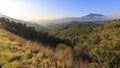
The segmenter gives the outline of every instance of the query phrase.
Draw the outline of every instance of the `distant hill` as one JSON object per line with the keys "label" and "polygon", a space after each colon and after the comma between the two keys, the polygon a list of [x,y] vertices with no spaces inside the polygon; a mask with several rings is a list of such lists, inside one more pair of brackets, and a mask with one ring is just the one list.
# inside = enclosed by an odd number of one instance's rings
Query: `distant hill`
{"label": "distant hill", "polygon": [[48,32],[42,31],[37,31],[36,32],[35,27],[31,27],[26,25],[27,24],[17,23],[15,21],[11,21],[7,18],[2,17],[1,19],[0,17],[0,28],[4,29],[15,34],[27,39],[34,41],[37,41],[48,46],[49,44],[49,47],[56,47],[58,43],[59,45],[59,43],[70,44],[71,46],[71,44],[69,40],[62,40],[53,36],[48,35]]}
{"label": "distant hill", "polygon": [[[76,45],[76,50],[78,50],[76,53],[77,53],[77,57],[76,54],[74,54],[76,59],[77,58],[81,57],[84,56],[84,57],[86,59],[87,56],[85,54],[85,56],[84,55],[80,56],[81,55],[79,50],[84,49],[82,50],[87,50],[85,51],[87,52],[83,53],[89,55],[89,62],[87,63],[92,63],[90,68],[96,68],[96,64],[97,65],[103,65],[106,67],[104,68],[115,68],[119,68],[120,64],[120,20],[111,20],[113,21],[109,21],[101,24],[92,24],[88,23],[74,22],[70,24],[66,25],[67,26],[61,29],[62,30],[57,30],[50,33],[50,35],[52,35],[62,39],[66,39],[71,40],[72,44]],[[78,47],[79,47],[81,48],[78,49]],[[76,60],[78,61],[80,59]],[[99,66],[97,67],[98,68],[99,68]],[[103,68],[105,67],[101,67],[102,68]]]}
{"label": "distant hill", "polygon": [[27,26],[36,27],[34,28],[38,31],[43,31],[48,32],[50,30],[44,27],[39,24],[28,22],[16,19],[10,17],[2,14],[0,14],[0,18],[3,17],[10,19],[9,20],[21,23],[25,23]]}
{"label": "distant hill", "polygon": [[81,25],[85,25],[89,24],[93,25],[97,23],[93,22],[81,22],[74,21],[66,23],[62,23],[50,24],[45,27],[51,30],[50,32],[53,31],[58,31],[63,30],[69,28],[71,28],[73,26],[77,27]]}
{"label": "distant hill", "polygon": [[107,19],[108,18],[104,15],[100,14],[95,14],[91,13],[87,15],[80,18],[80,21],[84,22],[87,21],[93,22],[106,21]]}
{"label": "distant hill", "polygon": [[[52,31],[48,34],[53,35],[60,38],[64,39],[68,39],[74,41],[77,41],[75,40],[74,40],[76,35],[76,39],[77,37],[78,36],[85,36],[89,34],[91,31],[93,27],[94,29],[94,26],[100,27],[98,26],[102,24],[98,24],[90,22],[78,22],[74,21],[72,22],[68,23],[70,24],[63,25],[61,24],[55,27],[53,25]],[[102,28],[101,26],[100,28]],[[72,39],[73,37],[74,39]],[[80,39],[80,38],[79,37],[79,39]]]}
{"label": "distant hill", "polygon": [[66,23],[74,21],[81,22],[98,22],[96,23],[101,22],[99,23],[106,21],[110,19],[105,15],[99,14],[90,13],[90,14],[80,17],[74,17],[62,18],[49,20],[40,20],[35,23],[37,23],[42,25],[51,24],[57,24],[55,23],[59,24],[62,23]]}

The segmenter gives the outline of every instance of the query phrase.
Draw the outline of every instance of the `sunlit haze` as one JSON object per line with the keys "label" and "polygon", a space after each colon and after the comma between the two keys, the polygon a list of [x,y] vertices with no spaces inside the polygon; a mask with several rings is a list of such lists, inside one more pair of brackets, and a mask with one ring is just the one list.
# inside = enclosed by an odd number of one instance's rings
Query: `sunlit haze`
{"label": "sunlit haze", "polygon": [[107,14],[107,15],[115,13],[119,13],[120,11],[119,7],[120,5],[120,1],[118,0],[0,0],[0,14],[3,14],[17,19],[28,20],[37,20],[50,19],[64,17],[79,17],[89,13],[94,13]]}

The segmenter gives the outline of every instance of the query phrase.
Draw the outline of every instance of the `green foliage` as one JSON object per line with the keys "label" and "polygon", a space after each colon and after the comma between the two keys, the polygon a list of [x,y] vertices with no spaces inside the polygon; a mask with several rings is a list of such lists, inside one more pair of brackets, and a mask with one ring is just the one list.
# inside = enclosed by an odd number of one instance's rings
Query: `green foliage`
{"label": "green foliage", "polygon": [[69,40],[62,40],[53,36],[49,35],[48,34],[48,33],[40,31],[39,32],[35,30],[35,28],[34,27],[30,27],[25,24],[24,24],[17,22],[11,21],[8,19],[3,17],[1,18],[0,19],[0,28],[2,28],[11,32],[22,37],[30,40],[35,41],[37,40],[39,42],[46,45],[51,45],[48,47],[57,47],[55,46],[60,43],[69,44],[67,43],[71,44]]}
{"label": "green foliage", "polygon": [[[120,57],[120,20],[112,20],[114,21],[110,21],[103,24],[94,24],[86,23],[88,24],[78,23],[76,22],[72,23],[67,26],[66,27],[68,28],[63,27],[66,29],[61,29],[61,31],[56,31],[49,33],[59,38],[64,39],[69,39],[72,43],[76,45],[76,46],[73,47],[75,48],[73,58],[74,56],[75,60],[82,58],[81,55],[82,57],[85,53],[86,55],[84,56],[88,56],[88,60],[91,64],[90,63],[90,67],[94,67],[95,65],[94,63],[96,63],[96,65],[104,66],[106,67],[111,66],[109,67],[113,66],[112,67],[116,66],[120,66],[120,58],[118,58],[118,56]],[[78,46],[79,44],[79,48]]]}
{"label": "green foliage", "polygon": [[58,30],[53,32],[50,32],[49,34],[57,37],[61,39],[65,39],[70,40],[73,45],[76,45],[77,42],[82,42],[88,38],[89,37],[87,37],[92,30],[92,27],[96,24],[91,23],[93,24],[89,23],[84,23],[86,24],[79,22],[71,22],[73,23],[69,24],[65,27],[61,28],[61,31],[60,28],[58,32]]}
{"label": "green foliage", "polygon": [[[38,50],[34,51],[24,48],[26,49],[22,55],[22,59],[18,56],[13,57],[11,53],[7,55],[2,52],[1,51],[8,52],[10,52],[4,49],[7,48],[3,46],[3,43],[5,41],[4,46],[5,44],[14,45],[8,39],[7,41],[3,39],[2,41],[0,38],[0,59],[0,65],[4,65],[3,67],[11,66],[16,67],[14,64],[15,61],[18,60],[23,60],[21,61],[22,63],[27,65],[31,64],[31,60],[33,63],[32,63],[33,65],[37,64],[44,63],[48,64],[46,66],[50,65],[48,63],[58,64],[59,67],[59,63],[56,62],[60,62],[64,61],[60,58],[62,57],[67,58],[63,60],[67,60],[68,58],[73,59],[69,61],[73,62],[73,65],[79,65],[74,63],[76,62],[79,62],[80,60],[85,61],[86,61],[90,64],[87,65],[91,68],[100,68],[98,67],[105,68],[118,68],[119,65],[120,67],[120,20],[115,20],[107,22],[103,24],[96,24],[88,22],[83,23],[81,22],[73,22],[60,28],[56,29],[48,34],[48,33],[39,32],[35,31],[34,27],[30,27],[26,26],[26,24],[17,23],[9,20],[5,18],[1,18],[0,21],[0,28],[3,28],[16,34],[21,36],[22,37],[35,40],[39,40],[38,41],[43,43],[49,45],[54,48],[55,47],[57,48],[53,50],[56,51],[57,55],[54,56],[59,58],[60,61],[54,62],[52,62],[51,58],[46,58],[44,55],[44,53],[40,53]],[[11,47],[11,50],[16,50],[19,48],[15,48]],[[62,65],[60,65],[65,67],[65,64]],[[71,62],[70,65],[68,66],[72,66]],[[51,57],[53,54],[49,56]],[[47,51],[46,51],[47,53],[49,52]],[[22,61],[24,60],[26,60],[26,61]],[[72,47],[74,48],[69,48]],[[9,63],[10,62],[11,62],[13,63]],[[15,45],[17,45],[16,43]],[[54,60],[56,60],[55,58]],[[66,63],[68,63],[67,61]]]}
{"label": "green foliage", "polygon": [[59,50],[69,50],[70,48],[70,47],[64,44],[58,44],[56,49]]}

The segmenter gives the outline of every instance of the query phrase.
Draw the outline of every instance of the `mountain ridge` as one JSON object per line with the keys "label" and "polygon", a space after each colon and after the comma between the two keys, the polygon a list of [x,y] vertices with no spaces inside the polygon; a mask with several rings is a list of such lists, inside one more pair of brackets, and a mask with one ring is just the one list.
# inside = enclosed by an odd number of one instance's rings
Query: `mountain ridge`
{"label": "mountain ridge", "polygon": [[36,27],[34,28],[38,31],[42,31],[47,32],[50,30],[46,28],[40,25],[40,24],[28,22],[26,21],[20,20],[13,18],[10,17],[6,15],[0,14],[0,19],[2,17],[7,18],[11,21],[14,21],[20,23],[28,25],[26,26]]}
{"label": "mountain ridge", "polygon": [[49,20],[39,20],[35,22],[35,23],[45,26],[43,25],[50,24],[62,23],[66,23],[74,21],[81,22],[94,22],[99,23],[97,22],[102,22],[110,20],[108,16],[106,15],[98,14],[94,13],[90,13],[86,15],[81,17],[73,17],[61,18]]}

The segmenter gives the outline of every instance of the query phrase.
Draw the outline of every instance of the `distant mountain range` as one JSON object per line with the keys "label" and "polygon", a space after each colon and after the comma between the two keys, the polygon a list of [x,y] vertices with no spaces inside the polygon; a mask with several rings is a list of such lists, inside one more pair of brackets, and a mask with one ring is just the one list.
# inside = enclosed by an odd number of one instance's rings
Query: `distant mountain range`
{"label": "distant mountain range", "polygon": [[109,19],[104,15],[98,14],[96,14],[91,13],[85,16],[81,17],[79,21],[83,22],[87,21],[94,22],[101,21],[105,21]]}
{"label": "distant mountain range", "polygon": [[50,30],[42,26],[35,23],[28,22],[16,19],[10,17],[2,14],[0,14],[0,18],[3,17],[10,19],[9,20],[21,23],[25,23],[27,26],[36,27],[34,28],[38,31],[43,31],[48,32]]}
{"label": "distant mountain range", "polygon": [[[44,20],[34,21],[28,22],[20,20],[19,20],[9,17],[5,15],[0,14],[0,17],[4,17],[9,19],[10,20],[17,22],[24,23],[28,25],[26,26],[31,26],[36,27],[34,28],[38,31],[43,31],[48,32],[49,30],[50,29],[46,29],[50,26],[49,25],[55,26],[56,25],[57,26],[59,24],[64,24],[64,25],[73,22],[71,21],[84,22],[88,22],[101,23],[107,21],[116,19],[120,19],[120,15],[118,14],[108,15],[104,15],[100,14],[88,13],[90,14],[80,17],[75,17],[61,18],[49,20]],[[47,27],[46,26],[47,24]]]}
{"label": "distant mountain range", "polygon": [[90,14],[80,17],[74,17],[62,18],[49,20],[41,20],[34,22],[42,25],[50,24],[54,24],[58,23],[56,24],[61,23],[66,23],[74,21],[83,22],[97,22],[95,23],[101,22],[99,23],[106,21],[116,19],[120,19],[120,16],[114,15],[104,15],[100,14],[88,13]]}

